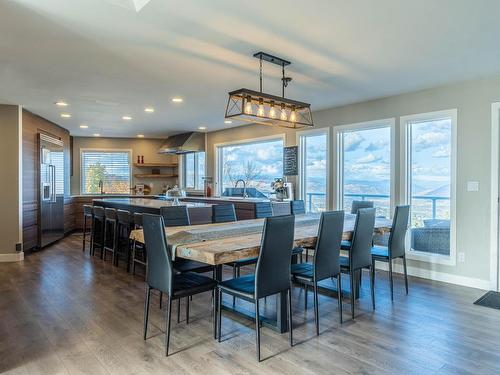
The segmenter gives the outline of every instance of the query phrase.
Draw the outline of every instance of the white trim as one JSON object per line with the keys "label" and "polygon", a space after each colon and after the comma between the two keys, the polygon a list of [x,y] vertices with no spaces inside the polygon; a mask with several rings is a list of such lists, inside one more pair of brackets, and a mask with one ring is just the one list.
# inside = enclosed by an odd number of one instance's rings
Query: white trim
{"label": "white trim", "polygon": [[[82,190],[83,185],[82,182],[84,177],[83,170],[83,160],[82,156],[83,152],[88,151],[116,152],[127,152],[129,155],[129,181],[130,189],[135,184],[135,180],[133,174],[133,149],[107,148],[80,148],[80,176],[79,181],[80,189],[80,195],[85,196],[92,195],[92,193],[84,193]],[[105,193],[108,195],[120,195],[120,193]]]}
{"label": "white trim", "polygon": [[305,130],[296,132],[296,143],[299,147],[299,152],[298,156],[299,160],[299,167],[297,179],[297,189],[298,193],[297,196],[305,202],[305,181],[302,177],[304,173],[305,169],[305,160],[303,150],[302,141],[303,137],[306,137],[310,135],[317,135],[326,134],[326,172],[327,170],[326,179],[326,196],[325,194],[326,209],[329,210],[330,208],[330,143],[330,130],[329,126],[324,128],[321,128]]}
{"label": "white trim", "polygon": [[[23,110],[22,106],[18,106],[18,169],[18,232],[18,243],[23,244],[23,134]],[[18,253],[22,260],[25,257],[22,251]]]}
{"label": "white trim", "polygon": [[[490,284],[489,280],[486,280],[447,273],[407,266],[408,275],[421,278],[463,286],[486,290],[490,289]],[[400,274],[403,274],[403,269],[401,261],[393,261],[393,272]],[[388,271],[388,263],[384,262],[376,262],[376,269],[386,271]],[[411,281],[409,284],[409,292],[411,295]],[[377,284],[377,277],[376,282]]]}
{"label": "white trim", "polygon": [[[409,197],[410,196],[409,175],[410,171],[408,167],[409,161],[409,136],[408,128],[410,122],[418,122],[429,121],[447,118],[451,118],[452,123],[451,128],[451,146],[450,195],[450,255],[446,256],[435,254],[429,254],[407,250],[407,259],[422,261],[434,264],[440,264],[456,266],[456,199],[457,177],[457,130],[458,126],[457,119],[457,109],[444,110],[424,113],[400,116],[401,136],[401,165],[400,169],[401,187],[401,201],[411,205]],[[409,243],[406,249],[410,249]]]}
{"label": "white trim", "polygon": [[336,170],[334,181],[334,206],[338,209],[343,209],[343,152],[341,152],[341,148],[343,148],[343,141],[340,133],[367,130],[390,127],[390,212],[391,218],[396,204],[395,199],[395,193],[397,184],[396,177],[396,164],[395,135],[396,119],[394,118],[389,118],[335,126],[333,127],[334,133],[333,139],[334,163]]}
{"label": "white trim", "polygon": [[275,140],[282,140],[284,148],[286,145],[286,135],[287,134],[283,133],[278,134],[260,137],[240,140],[229,141],[227,142],[217,143],[213,145],[214,149],[215,160],[214,171],[214,177],[215,193],[220,196],[222,194],[221,187],[222,177],[221,179],[222,168],[220,167],[221,161],[221,155],[219,151],[221,147],[233,145],[243,145]]}
{"label": "white trim", "polygon": [[492,103],[491,110],[491,182],[490,205],[491,209],[490,226],[490,289],[496,291],[500,291],[499,278],[499,249],[498,238],[500,233],[499,228],[499,213],[498,209],[499,189],[499,162],[500,152],[499,143],[500,131],[499,133],[500,118],[499,114],[500,110],[500,102]]}
{"label": "white trim", "polygon": [[12,253],[0,254],[0,263],[7,262],[16,262],[24,260],[24,252],[22,251],[20,252]]}

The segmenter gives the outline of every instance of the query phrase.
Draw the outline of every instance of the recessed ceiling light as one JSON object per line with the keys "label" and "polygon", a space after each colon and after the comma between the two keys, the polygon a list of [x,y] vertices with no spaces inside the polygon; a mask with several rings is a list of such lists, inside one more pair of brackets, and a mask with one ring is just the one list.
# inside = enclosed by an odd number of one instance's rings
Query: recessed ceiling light
{"label": "recessed ceiling light", "polygon": [[71,118],[71,114],[66,113],[62,113],[60,116],[63,118]]}
{"label": "recessed ceiling light", "polygon": [[151,113],[155,112],[155,109],[151,107],[147,107],[143,110],[146,112]]}
{"label": "recessed ceiling light", "polygon": [[124,120],[128,120],[126,121],[132,120],[132,117],[130,116],[123,116],[122,119]]}
{"label": "recessed ceiling light", "polygon": [[144,138],[145,137],[144,134],[138,134],[137,137],[140,138]]}
{"label": "recessed ceiling light", "polygon": [[226,124],[230,124],[233,122],[230,120],[225,120],[224,123]]}
{"label": "recessed ceiling light", "polygon": [[100,134],[98,133],[94,133],[93,136],[96,137],[100,137]]}
{"label": "recessed ceiling light", "polygon": [[174,97],[173,99],[172,97],[172,102],[177,103],[183,102],[183,99],[179,97]]}
{"label": "recessed ceiling light", "polygon": [[83,124],[79,126],[81,127],[79,128],[86,129],[88,128],[88,125],[86,125]]}
{"label": "recessed ceiling light", "polygon": [[62,107],[65,107],[69,105],[66,102],[62,101],[58,101],[54,103],[56,104],[55,105]]}
{"label": "recessed ceiling light", "polygon": [[204,126],[199,126],[198,129],[201,130],[206,130],[206,127]]}

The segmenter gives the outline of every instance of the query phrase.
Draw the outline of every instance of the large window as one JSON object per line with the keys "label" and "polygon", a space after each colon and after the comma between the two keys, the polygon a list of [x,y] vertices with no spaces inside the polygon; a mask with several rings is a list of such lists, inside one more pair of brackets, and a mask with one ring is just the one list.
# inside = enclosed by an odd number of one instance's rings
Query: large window
{"label": "large window", "polygon": [[453,166],[454,142],[454,126],[456,115],[456,111],[445,111],[440,112],[402,117],[401,122],[405,125],[406,137],[406,200],[411,206],[411,252],[426,256],[432,255],[450,258],[452,247],[452,236],[454,176]]}
{"label": "large window", "polygon": [[130,194],[131,178],[130,151],[126,150],[81,150],[81,194],[96,194],[100,193],[100,184],[102,181],[103,187],[103,192],[110,194]]}
{"label": "large window", "polygon": [[393,169],[393,156],[394,120],[390,119],[337,127],[338,177],[338,205],[347,212],[351,211],[353,201],[372,201],[377,211],[377,216],[390,217],[391,211],[391,192]]}
{"label": "large window", "polygon": [[202,190],[204,189],[205,165],[205,152],[199,152],[197,153],[191,153],[183,155],[183,173],[184,183],[183,185],[185,189]]}
{"label": "large window", "polygon": [[[271,184],[275,178],[282,177],[283,173],[283,148],[284,144],[282,136],[281,138],[264,139],[248,142],[217,146],[217,167],[218,173],[217,180],[220,193],[223,194],[227,188],[233,188],[238,180],[244,180],[247,188],[254,188],[247,191],[248,195],[259,194],[269,195],[271,191]],[[239,188],[243,186],[240,182]]]}
{"label": "large window", "polygon": [[318,131],[306,131],[299,133],[300,161],[299,181],[301,198],[305,201],[307,212],[321,212],[326,210],[328,205],[327,201],[328,183],[328,130],[322,129]]}

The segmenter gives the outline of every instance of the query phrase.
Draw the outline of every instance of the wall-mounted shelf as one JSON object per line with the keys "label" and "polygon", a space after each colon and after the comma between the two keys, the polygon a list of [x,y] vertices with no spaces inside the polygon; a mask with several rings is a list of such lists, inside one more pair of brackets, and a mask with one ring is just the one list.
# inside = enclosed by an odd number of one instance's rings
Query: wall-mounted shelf
{"label": "wall-mounted shelf", "polygon": [[170,163],[134,163],[134,167],[136,167],[143,168],[141,167],[148,168],[171,168],[178,167],[178,164]]}
{"label": "wall-mounted shelf", "polygon": [[174,178],[178,177],[178,175],[170,174],[134,174],[134,177],[137,178]]}

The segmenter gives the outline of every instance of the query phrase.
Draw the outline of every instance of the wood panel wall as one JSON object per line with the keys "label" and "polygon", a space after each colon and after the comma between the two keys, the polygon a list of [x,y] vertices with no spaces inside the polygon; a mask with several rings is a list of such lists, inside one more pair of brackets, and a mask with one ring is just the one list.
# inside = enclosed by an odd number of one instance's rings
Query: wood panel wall
{"label": "wood panel wall", "polygon": [[[71,164],[70,143],[70,136],[69,131],[47,120],[28,111],[23,110],[22,120],[23,122],[23,133],[22,137],[23,151],[23,244],[24,250],[29,250],[36,246],[38,242],[38,217],[39,183],[38,179],[39,163],[38,141],[37,134],[43,133],[62,140],[64,144],[65,162],[65,195],[69,197],[70,185],[70,168]],[[74,229],[75,224],[72,200],[68,197],[65,201],[64,213],[65,231],[68,232]]]}

